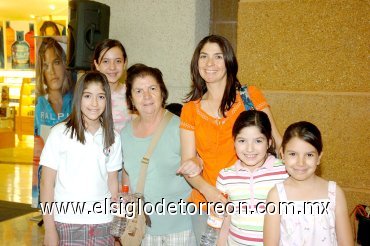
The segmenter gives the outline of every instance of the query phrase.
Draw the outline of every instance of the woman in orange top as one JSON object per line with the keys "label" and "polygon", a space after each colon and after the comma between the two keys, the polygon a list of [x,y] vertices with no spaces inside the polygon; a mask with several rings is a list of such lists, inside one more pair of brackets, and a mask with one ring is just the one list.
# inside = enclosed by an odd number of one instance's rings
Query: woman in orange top
{"label": "woman in orange top", "polygon": [[[245,110],[244,104],[239,92],[241,85],[237,78],[238,64],[232,46],[226,38],[216,35],[210,35],[201,40],[194,52],[191,63],[192,89],[188,96],[188,101],[184,106],[182,110],[180,127],[182,154],[182,164],[178,172],[184,175],[188,182],[194,187],[189,201],[196,203],[200,207],[199,202],[228,202],[215,187],[216,179],[220,170],[234,164],[237,159],[234,148],[234,144],[231,131],[234,123],[239,114]],[[260,90],[253,86],[248,86],[248,94],[256,110],[264,111],[269,117],[272,124],[273,136],[279,147],[281,142],[281,137],[275,125],[269,106]],[[198,245],[200,238],[206,227],[207,214],[191,216]],[[204,167],[201,175],[197,175],[200,166]],[[206,206],[199,209],[205,210]]]}

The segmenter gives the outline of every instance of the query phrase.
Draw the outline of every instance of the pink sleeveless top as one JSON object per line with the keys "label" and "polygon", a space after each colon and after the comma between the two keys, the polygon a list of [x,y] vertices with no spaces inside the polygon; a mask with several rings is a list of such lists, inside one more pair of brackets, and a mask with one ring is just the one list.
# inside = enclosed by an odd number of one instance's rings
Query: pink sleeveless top
{"label": "pink sleeveless top", "polygon": [[285,191],[284,184],[280,183],[276,185],[278,192],[280,202],[293,202],[295,206],[289,206],[289,209],[285,212],[281,212],[280,233],[280,245],[298,246],[311,245],[315,245],[326,246],[324,245],[337,246],[337,241],[335,227],[335,211],[336,189],[336,183],[332,181],[329,181],[328,188],[328,199],[321,199],[305,201],[296,201],[288,200]]}
{"label": "pink sleeveless top", "polygon": [[125,85],[121,87],[120,91],[114,91],[111,96],[112,106],[112,113],[114,125],[114,129],[119,133],[131,119],[131,117],[128,111],[125,94],[126,92],[126,87]]}

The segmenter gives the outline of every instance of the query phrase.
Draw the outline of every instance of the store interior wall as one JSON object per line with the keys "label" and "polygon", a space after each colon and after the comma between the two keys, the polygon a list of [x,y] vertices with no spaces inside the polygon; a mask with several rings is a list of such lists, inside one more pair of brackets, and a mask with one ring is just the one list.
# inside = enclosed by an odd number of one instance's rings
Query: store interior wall
{"label": "store interior wall", "polygon": [[100,2],[109,5],[111,9],[110,24],[110,38],[118,39],[123,43],[128,54],[128,64],[129,66],[135,63],[143,63],[149,66],[156,67],[162,71],[166,85],[170,92],[168,102],[181,102],[190,88],[190,64],[193,52],[198,42],[205,36],[209,35],[210,5],[210,1],[186,0],[140,1],[122,0],[118,1],[114,0],[97,0]]}
{"label": "store interior wall", "polygon": [[233,47],[234,51],[237,52],[237,26],[238,8],[238,4],[239,0],[227,0],[229,1],[221,0],[211,0],[211,5],[210,28],[210,34],[216,34],[221,35],[227,38],[230,42]]}
{"label": "store interior wall", "polygon": [[300,1],[240,0],[239,4],[237,38],[237,46],[240,69],[239,78],[244,83],[256,85],[262,89],[270,104],[278,126],[281,132],[291,123],[303,120],[309,121],[317,125],[322,132],[324,144],[323,157],[319,172],[326,179],[335,181],[345,190],[349,211],[357,204],[370,204],[369,147],[370,131],[369,133],[370,117],[369,105],[370,99],[369,62],[369,43],[370,31],[368,27],[370,7],[367,1],[332,1],[328,0],[312,1]]}

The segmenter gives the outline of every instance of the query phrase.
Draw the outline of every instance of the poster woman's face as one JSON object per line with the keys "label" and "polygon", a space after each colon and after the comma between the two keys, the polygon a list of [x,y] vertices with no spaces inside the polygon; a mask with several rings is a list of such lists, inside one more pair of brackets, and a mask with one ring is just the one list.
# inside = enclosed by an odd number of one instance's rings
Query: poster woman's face
{"label": "poster woman's face", "polygon": [[45,82],[49,92],[52,90],[56,90],[61,91],[62,89],[63,83],[66,79],[66,69],[62,59],[58,56],[53,48],[50,48],[46,50],[45,54],[45,58],[43,62],[43,73],[45,77]]}

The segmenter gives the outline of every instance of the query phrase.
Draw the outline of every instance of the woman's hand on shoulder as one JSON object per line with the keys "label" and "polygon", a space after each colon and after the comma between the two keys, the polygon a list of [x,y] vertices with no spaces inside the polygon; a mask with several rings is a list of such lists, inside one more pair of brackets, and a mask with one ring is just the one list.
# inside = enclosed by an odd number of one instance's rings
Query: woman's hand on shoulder
{"label": "woman's hand on shoulder", "polygon": [[191,158],[183,162],[182,161],[181,167],[177,170],[177,174],[180,174],[189,178],[192,178],[198,175],[202,172],[203,168],[203,161],[200,157],[196,156],[196,157]]}

